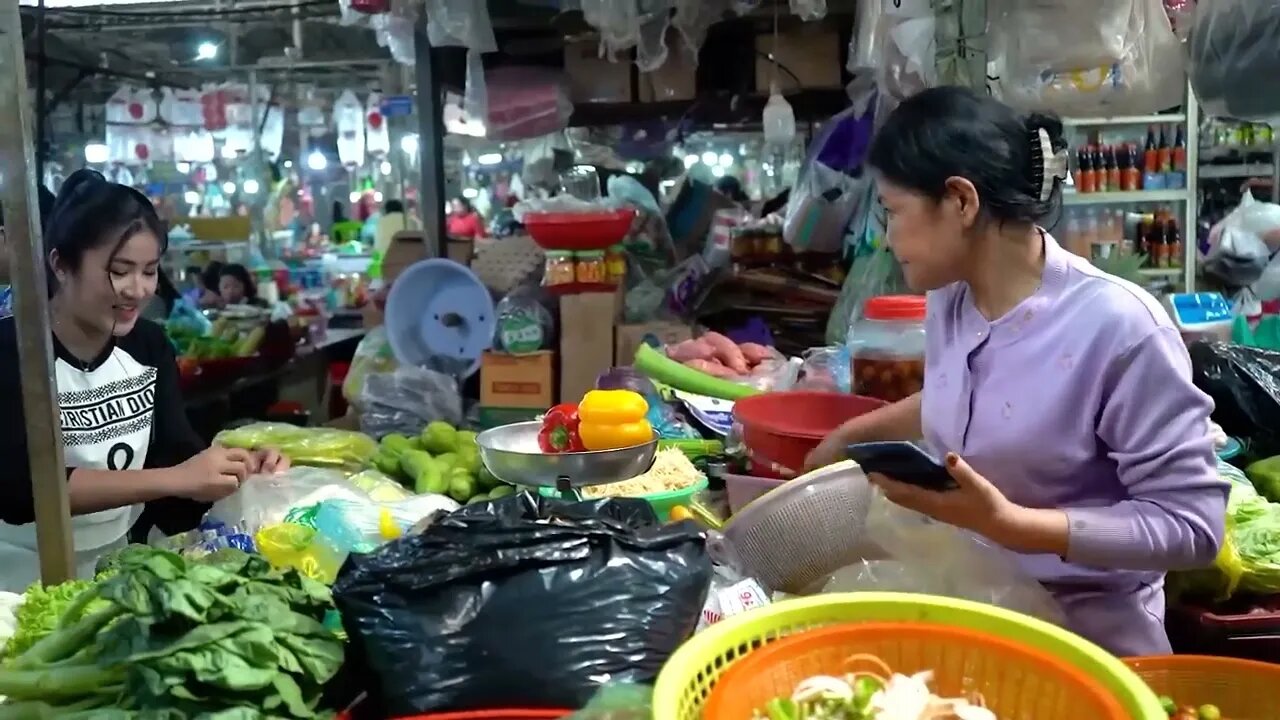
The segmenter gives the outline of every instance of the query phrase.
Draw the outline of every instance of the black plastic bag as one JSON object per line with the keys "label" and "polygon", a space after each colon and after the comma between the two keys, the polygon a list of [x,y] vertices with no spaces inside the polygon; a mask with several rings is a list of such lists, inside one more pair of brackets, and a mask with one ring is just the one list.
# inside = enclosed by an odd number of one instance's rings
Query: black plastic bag
{"label": "black plastic bag", "polygon": [[1196,386],[1211,396],[1215,404],[1213,418],[1229,435],[1246,440],[1251,453],[1259,457],[1269,457],[1280,453],[1280,353],[1231,343],[1195,342],[1189,348],[1193,366],[1193,380]]}
{"label": "black plastic bag", "polygon": [[334,596],[350,639],[349,660],[366,683],[373,712],[384,718],[439,711],[505,708],[580,708],[607,682],[652,683],[666,659],[694,631],[710,583],[711,567],[702,533],[692,521],[662,526],[643,500],[609,499],[577,503],[523,493],[494,502],[471,505],[445,516],[420,535],[400,539],[369,555],[352,555],[334,584]]}

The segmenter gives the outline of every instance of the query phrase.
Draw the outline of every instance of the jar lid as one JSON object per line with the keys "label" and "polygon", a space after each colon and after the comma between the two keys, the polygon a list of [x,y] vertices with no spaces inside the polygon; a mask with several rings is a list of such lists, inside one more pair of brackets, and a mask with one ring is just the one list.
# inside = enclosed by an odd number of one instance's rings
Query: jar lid
{"label": "jar lid", "polygon": [[550,250],[545,252],[545,256],[547,259],[558,260],[571,260],[573,253],[570,251],[562,251]]}
{"label": "jar lid", "polygon": [[867,300],[864,307],[864,318],[875,320],[899,320],[920,321],[924,320],[926,313],[926,300],[925,296],[907,295],[891,295],[874,297]]}
{"label": "jar lid", "polygon": [[587,260],[602,259],[605,255],[604,251],[595,250],[593,251],[581,251],[576,253],[577,258],[581,260]]}

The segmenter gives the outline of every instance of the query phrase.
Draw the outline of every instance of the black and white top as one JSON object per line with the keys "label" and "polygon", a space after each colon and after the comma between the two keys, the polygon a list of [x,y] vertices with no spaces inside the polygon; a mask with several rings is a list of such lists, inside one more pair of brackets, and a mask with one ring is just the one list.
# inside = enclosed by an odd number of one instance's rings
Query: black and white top
{"label": "black and white top", "polygon": [[[88,364],[74,357],[54,338],[56,380],[67,475],[75,469],[134,470],[176,466],[204,449],[206,445],[190,426],[180,395],[175,355],[160,326],[141,319],[129,334],[116,339]],[[13,318],[0,319],[0,434],[0,455],[6,470],[0,481],[0,588],[18,592],[35,579],[28,574],[36,568],[33,498],[27,452],[15,323]],[[102,552],[121,543],[142,511],[141,507],[128,507],[73,517],[73,535],[81,574],[92,573],[92,565]],[[179,512],[164,515],[194,517],[191,507],[179,508],[183,501],[163,501]]]}

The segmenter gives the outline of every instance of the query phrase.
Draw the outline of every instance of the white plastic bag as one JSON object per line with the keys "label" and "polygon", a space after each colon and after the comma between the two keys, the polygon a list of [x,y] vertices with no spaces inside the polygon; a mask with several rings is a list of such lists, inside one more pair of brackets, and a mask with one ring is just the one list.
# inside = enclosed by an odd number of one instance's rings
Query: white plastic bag
{"label": "white plastic bag", "polygon": [[617,60],[618,54],[635,46],[640,38],[640,18],[636,0],[581,0],[581,8],[584,20],[599,32],[602,55],[612,62]]}
{"label": "white plastic bag", "polygon": [[[1280,246],[1280,205],[1256,200],[1247,190],[1243,195],[1240,204],[1211,229],[1209,236],[1210,247],[1205,260],[1205,273],[1216,277],[1231,287],[1248,287],[1259,281]],[[1280,288],[1254,288],[1255,295],[1264,300],[1271,298],[1265,293],[1280,292]]]}
{"label": "white plastic bag", "polygon": [[284,473],[255,475],[246,479],[237,492],[215,504],[208,513],[209,517],[253,535],[265,526],[284,522],[291,511],[312,506],[329,499],[340,499],[367,503],[372,501],[368,495],[349,482],[345,473],[337,470],[295,466]]}
{"label": "white plastic bag", "polygon": [[432,47],[459,46],[481,52],[496,52],[498,48],[491,23],[487,2],[483,0],[426,0],[427,34]]}
{"label": "white plastic bag", "polygon": [[1188,37],[1189,78],[1204,111],[1208,115],[1258,122],[1273,122],[1280,118],[1280,19],[1280,0],[1206,0],[1196,5],[1194,22]]}
{"label": "white plastic bag", "polygon": [[1016,555],[955,527],[941,523],[892,503],[878,490],[872,498],[866,522],[866,540],[883,551],[878,557],[868,557],[833,574],[822,592],[884,591],[922,593],[976,601],[1023,613],[1059,625],[1064,623],[1065,617],[1059,605],[1043,587],[1019,568]]}

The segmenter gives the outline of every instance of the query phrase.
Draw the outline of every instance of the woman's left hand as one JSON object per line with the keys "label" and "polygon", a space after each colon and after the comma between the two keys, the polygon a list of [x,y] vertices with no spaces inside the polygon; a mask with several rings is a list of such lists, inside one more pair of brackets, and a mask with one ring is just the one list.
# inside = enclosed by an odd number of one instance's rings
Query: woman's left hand
{"label": "woman's left hand", "polygon": [[290,459],[276,450],[268,448],[255,451],[252,456],[256,466],[250,468],[250,474],[277,474],[285,472],[290,466]]}
{"label": "woman's left hand", "polygon": [[998,542],[1004,542],[1007,531],[1014,523],[1021,507],[1006,498],[996,486],[969,466],[964,460],[954,453],[948,453],[944,461],[945,468],[958,485],[955,489],[939,492],[897,481],[878,473],[869,474],[869,480],[883,491],[888,499],[896,504],[921,513],[939,521],[978,533]]}

